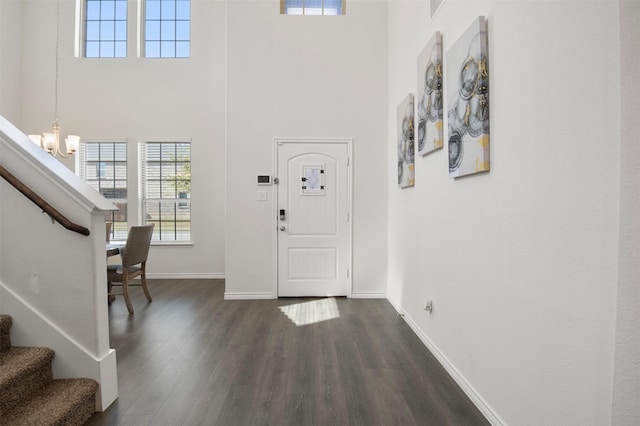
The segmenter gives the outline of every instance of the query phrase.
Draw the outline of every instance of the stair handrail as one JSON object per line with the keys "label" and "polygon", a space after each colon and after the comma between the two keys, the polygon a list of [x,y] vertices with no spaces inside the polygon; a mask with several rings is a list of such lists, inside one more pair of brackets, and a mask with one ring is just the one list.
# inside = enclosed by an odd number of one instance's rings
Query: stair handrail
{"label": "stair handrail", "polygon": [[63,227],[69,230],[86,236],[90,235],[90,230],[71,221],[65,216],[48,203],[21,181],[0,165],[0,175],[20,192],[40,208],[54,221],[54,220],[61,224]]}

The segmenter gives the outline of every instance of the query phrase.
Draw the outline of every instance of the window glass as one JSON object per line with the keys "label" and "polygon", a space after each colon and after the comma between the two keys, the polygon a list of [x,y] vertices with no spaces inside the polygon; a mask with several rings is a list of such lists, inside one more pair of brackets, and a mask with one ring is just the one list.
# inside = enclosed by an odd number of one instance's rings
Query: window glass
{"label": "window glass", "polygon": [[141,224],[155,223],[153,240],[166,241],[191,241],[191,161],[190,142],[146,142],[141,144],[141,176],[142,190],[140,195],[141,209]]}
{"label": "window glass", "polygon": [[112,222],[111,240],[126,240],[128,230],[127,211],[127,197],[128,193],[127,176],[127,142],[82,142],[79,147],[76,163],[77,174],[92,187],[106,198],[112,201],[119,210],[106,213],[106,222]]}
{"label": "window glass", "polygon": [[345,15],[345,0],[281,0],[281,14],[294,15]]}
{"label": "window glass", "polygon": [[343,1],[341,0],[324,0],[324,14],[327,15],[343,15],[342,11]]}
{"label": "window glass", "polygon": [[190,20],[190,1],[188,0],[177,0],[176,3],[176,19],[179,20]]}
{"label": "window glass", "polygon": [[160,1],[158,0],[147,0],[146,3],[146,19],[149,20],[160,20],[161,15],[160,14]]}
{"label": "window glass", "polygon": [[190,0],[146,0],[145,5],[145,57],[150,58],[183,58],[190,57]]}
{"label": "window glass", "polygon": [[323,4],[322,0],[305,0],[304,3],[304,14],[307,15],[322,15],[323,13]]}
{"label": "window glass", "polygon": [[85,5],[85,57],[90,58],[117,58],[126,57],[127,25],[127,0],[86,0]]}

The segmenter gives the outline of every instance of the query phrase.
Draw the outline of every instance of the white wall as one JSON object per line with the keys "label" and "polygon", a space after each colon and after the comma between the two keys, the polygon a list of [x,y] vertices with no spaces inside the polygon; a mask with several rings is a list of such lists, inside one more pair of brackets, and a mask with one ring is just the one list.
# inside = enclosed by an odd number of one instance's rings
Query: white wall
{"label": "white wall", "polygon": [[69,231],[55,223],[36,206],[7,182],[0,180],[0,292],[0,312],[13,316],[14,324],[11,333],[14,344],[20,346],[50,346],[58,355],[53,365],[55,377],[92,377],[101,384],[101,394],[98,400],[98,408],[108,406],[117,396],[115,361],[115,352],[109,349],[109,340],[104,243],[104,214],[113,206],[55,159],[34,144],[14,126],[0,116],[0,163],[16,178],[72,222],[88,228],[88,236]]}
{"label": "white wall", "polygon": [[[386,206],[387,200],[386,175],[386,95],[387,73],[386,1],[348,1],[347,15],[338,17],[279,16],[279,1],[229,1],[228,30],[228,95],[226,291],[227,297],[274,297],[273,236],[275,211],[273,187],[257,187],[256,174],[273,174],[273,137],[354,138],[353,292],[355,297],[384,296],[386,289]],[[268,191],[268,202],[256,202],[257,189]]]}
{"label": "white wall", "polygon": [[621,62],[621,136],[620,228],[617,312],[616,347],[613,404],[613,425],[640,425],[640,309],[640,219],[640,192],[638,188],[640,180],[640,121],[640,83],[637,71],[640,66],[640,30],[637,24],[640,20],[640,2],[622,0],[620,4]]}
{"label": "white wall", "polygon": [[[192,139],[192,247],[152,247],[148,267],[151,276],[201,277],[222,276],[224,272],[225,80],[225,2],[214,0],[193,0],[192,5],[192,58],[163,60],[138,58],[136,47],[137,2],[129,2],[128,58],[124,59],[87,59],[74,57],[75,0],[61,0],[59,118],[63,133],[78,134],[86,138],[127,137],[129,144],[129,189],[137,189],[138,179],[134,165],[137,152],[137,137],[186,137]],[[55,22],[55,1],[24,0],[24,52],[24,94],[23,129],[26,133],[41,133],[51,126],[54,116]],[[129,223],[136,224],[138,208],[134,190],[129,191]],[[66,165],[73,167],[72,160]]]}
{"label": "white wall", "polygon": [[[633,136],[637,134],[636,37],[637,3],[608,1],[570,2],[447,0],[432,23],[428,17],[428,2],[415,0],[348,1],[347,17],[281,17],[277,0],[193,0],[192,59],[171,61],[145,60],[135,56],[135,28],[131,26],[128,59],[90,60],[73,57],[74,1],[62,0],[59,117],[64,130],[88,137],[128,137],[133,157],[137,136],[193,138],[193,248],[153,247],[151,273],[199,276],[226,273],[228,296],[273,297],[273,187],[256,187],[256,174],[271,174],[273,137],[337,137],[354,139],[354,296],[385,294],[400,308],[418,333],[497,420],[510,424],[628,424],[637,419],[637,383],[629,372],[637,371],[637,215],[638,155]],[[492,172],[455,181],[448,178],[446,149],[416,161],[416,188],[396,189],[395,107],[407,93],[416,91],[416,57],[436,29],[443,32],[445,52],[476,16],[482,14],[488,18],[490,43]],[[0,2],[0,113],[18,122],[25,132],[43,132],[53,120],[54,1]],[[22,74],[4,59],[20,57],[16,44],[7,40],[24,13]],[[435,300],[432,316],[421,310],[426,297]],[[256,202],[256,190],[268,190],[268,202]],[[22,101],[6,103],[5,93],[23,95]],[[620,82],[633,88],[620,99]],[[130,18],[135,18],[135,2],[130,2]],[[129,201],[135,218],[135,199]]]}
{"label": "white wall", "polygon": [[0,5],[0,114],[13,123],[19,125],[21,121],[22,101],[22,0],[1,0]]}
{"label": "white wall", "polygon": [[[603,425],[611,421],[613,362],[617,288],[620,136],[619,24],[617,2],[462,1],[447,0],[433,21],[428,19],[428,1],[391,1],[389,9],[389,142],[388,147],[389,225],[389,298],[406,314],[406,318],[432,347],[496,422],[518,425]],[[446,52],[479,14],[488,18],[491,113],[491,173],[455,180],[447,177],[447,149],[416,160],[416,188],[400,190],[395,187],[395,107],[407,93],[416,91],[416,57],[436,29],[443,32],[446,76]],[[434,300],[434,312],[430,316],[421,306],[428,297]]]}
{"label": "white wall", "polygon": [[[194,247],[152,247],[149,271],[154,276],[206,276],[228,274],[228,292],[272,292],[272,192],[267,203],[256,203],[255,175],[271,173],[271,140],[277,136],[354,138],[354,293],[383,296],[386,290],[386,189],[384,176],[386,152],[386,5],[385,1],[350,2],[347,17],[304,19],[280,16],[278,1],[225,2],[218,0],[194,0],[192,6],[192,58],[187,60],[147,60],[136,57],[135,25],[130,25],[127,59],[96,60],[73,57],[75,1],[61,0],[59,118],[64,133],[76,133],[86,138],[125,137],[130,141],[130,158],[135,158],[137,137],[191,137],[193,161],[192,224]],[[42,132],[52,124],[54,109],[55,20],[55,2],[24,0],[24,56],[23,131]],[[228,233],[231,237],[225,250],[225,178],[229,206]],[[137,204],[131,193],[129,201],[130,216],[137,217]],[[137,178],[131,166],[129,177],[132,189],[137,186]],[[130,2],[129,19],[136,19],[136,2]],[[226,135],[230,151],[226,156],[224,141]]]}
{"label": "white wall", "polygon": [[[22,79],[21,75],[22,65],[22,5],[21,0],[0,1],[0,115],[18,126],[21,121],[22,95]],[[0,205],[0,224],[2,221],[2,209]],[[0,302],[3,295],[0,291]],[[0,240],[0,251],[2,243]],[[0,201],[3,195],[0,194]]]}

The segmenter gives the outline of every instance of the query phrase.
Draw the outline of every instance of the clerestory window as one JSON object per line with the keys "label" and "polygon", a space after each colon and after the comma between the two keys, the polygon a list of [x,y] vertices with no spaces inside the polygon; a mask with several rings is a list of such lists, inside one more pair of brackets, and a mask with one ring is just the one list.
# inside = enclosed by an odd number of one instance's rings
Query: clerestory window
{"label": "clerestory window", "polygon": [[346,0],[280,0],[280,13],[288,15],[342,15],[346,14]]}
{"label": "clerestory window", "polygon": [[190,58],[191,10],[190,0],[145,0],[144,30],[145,38],[145,58]]}
{"label": "clerestory window", "polygon": [[85,44],[84,47],[84,56],[88,58],[123,58],[127,56],[127,0],[86,0],[85,4],[84,35]]}

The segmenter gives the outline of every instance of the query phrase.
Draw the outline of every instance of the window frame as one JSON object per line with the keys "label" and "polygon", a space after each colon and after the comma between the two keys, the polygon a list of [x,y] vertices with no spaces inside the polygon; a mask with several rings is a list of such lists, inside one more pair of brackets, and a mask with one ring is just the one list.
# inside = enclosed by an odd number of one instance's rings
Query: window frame
{"label": "window frame", "polygon": [[[99,139],[83,139],[80,143],[75,160],[75,165],[76,175],[93,187],[91,182],[95,181],[100,182],[114,182],[113,189],[115,195],[116,191],[116,181],[125,183],[125,198],[114,198],[104,197],[109,200],[113,200],[114,205],[124,204],[124,211],[111,211],[105,214],[105,221],[113,223],[111,234],[111,241],[122,241],[126,240],[130,223],[129,212],[130,214],[129,194],[132,189],[129,177],[129,169],[128,140],[125,138],[103,138]],[[101,165],[111,161],[108,160],[102,162],[98,156],[98,161],[90,161],[96,165],[96,179],[87,179],[87,171],[89,170],[87,158],[87,145],[106,145],[113,144],[114,154],[112,162],[114,163],[114,176],[112,180],[107,178],[103,179],[101,175]],[[115,163],[122,163],[122,160],[116,160],[116,145],[124,145],[124,151],[125,155],[124,166],[125,174],[124,179],[116,179],[115,168]],[[115,220],[115,216],[119,214],[124,215],[124,220]],[[100,191],[101,186],[99,182],[98,187],[98,191],[104,196],[106,195]],[[98,147],[99,155],[103,151]]]}
{"label": "window frame", "polygon": [[[129,5],[128,0],[113,0],[116,8],[116,2],[124,3],[124,10],[125,14],[124,25],[124,40],[116,39],[115,30],[115,22],[122,22],[122,20],[113,19],[114,25],[114,40],[108,40],[109,43],[113,43],[114,47],[114,52],[113,56],[103,56],[99,53],[98,56],[88,56],[88,42],[97,42],[99,46],[103,41],[100,37],[96,40],[88,40],[88,3],[91,1],[100,2],[109,0],[77,0],[76,7],[77,30],[75,56],[90,59],[123,59],[129,57],[129,26],[130,22]],[[124,43],[124,56],[116,56],[116,43]],[[104,21],[101,19],[97,20],[91,20],[100,23]]]}
{"label": "window frame", "polygon": [[[287,13],[287,0],[280,0],[280,14],[287,16],[343,16],[347,14],[346,4],[346,0],[340,0],[341,6],[340,13],[332,14],[325,14],[325,2],[330,0],[297,0],[301,2],[302,13]],[[307,8],[304,3],[309,1],[320,1],[322,4],[322,13],[305,13]]]}
{"label": "window frame", "polygon": [[[193,2],[190,0],[139,0],[139,40],[140,56],[146,59],[190,59],[192,55],[191,49],[192,45],[191,41],[192,27],[192,8]],[[148,1],[160,1],[160,15],[159,19],[153,19],[159,23],[158,33],[160,38],[151,40],[151,42],[156,42],[159,44],[158,51],[158,56],[149,56],[148,39],[148,24],[151,19],[148,19],[147,6]],[[172,1],[175,5],[175,14],[173,19],[162,19],[162,3],[165,1]],[[177,14],[177,5],[178,1],[188,2],[189,6],[189,15],[188,19],[178,19]],[[163,39],[163,22],[174,22],[176,28],[174,31],[174,39]],[[177,34],[178,33],[177,26],[177,22],[188,22],[188,40],[178,39]],[[173,43],[174,56],[163,56],[162,51],[163,42],[169,43]],[[184,43],[188,43],[188,56],[178,56],[178,43]]]}
{"label": "window frame", "polygon": [[[175,187],[176,194],[176,198],[165,198],[161,196],[158,200],[173,200],[174,204],[174,215],[177,215],[177,209],[183,210],[182,204],[188,211],[189,216],[188,225],[188,239],[177,239],[177,230],[176,223],[186,221],[178,221],[175,216],[173,220],[174,224],[174,239],[162,239],[163,235],[161,226],[156,225],[151,243],[153,245],[193,245],[193,234],[192,230],[193,226],[191,202],[192,202],[191,191],[190,185],[192,180],[191,166],[193,161],[192,150],[192,142],[191,138],[138,138],[138,191],[137,195],[138,205],[138,223],[142,225],[149,223],[147,217],[147,211],[145,204],[150,198],[146,196],[148,191],[146,185],[147,184],[148,164],[146,153],[148,144],[187,144],[189,147],[189,190],[188,197],[184,198],[180,196],[180,191]],[[158,181],[162,181],[161,177]]]}

